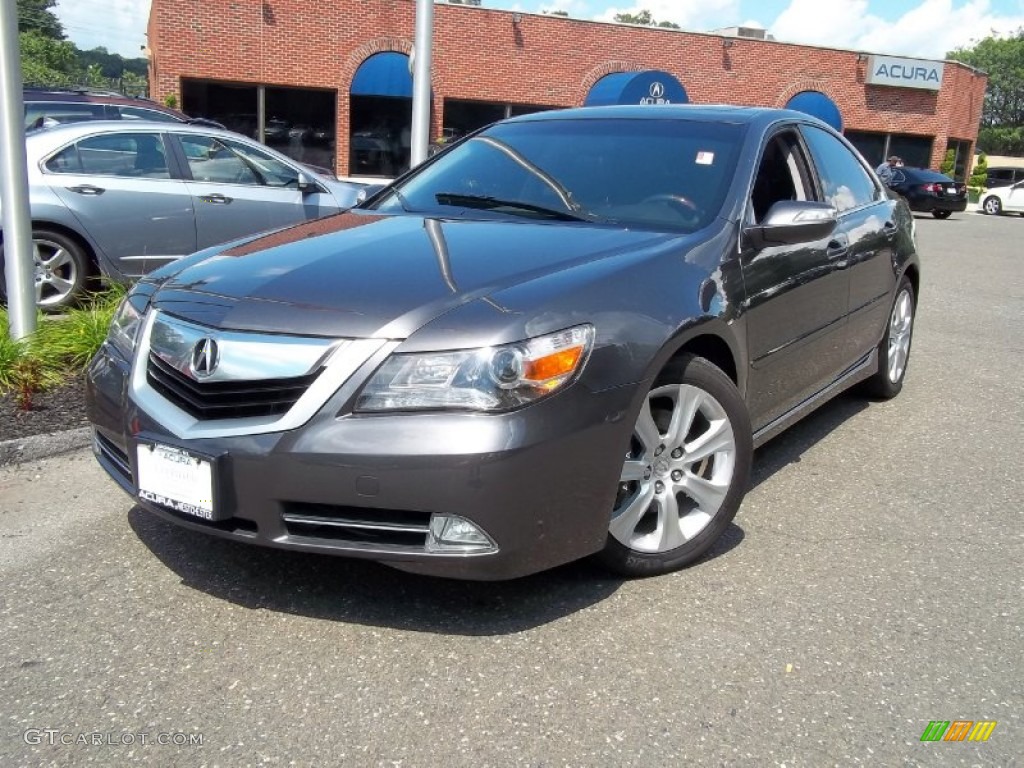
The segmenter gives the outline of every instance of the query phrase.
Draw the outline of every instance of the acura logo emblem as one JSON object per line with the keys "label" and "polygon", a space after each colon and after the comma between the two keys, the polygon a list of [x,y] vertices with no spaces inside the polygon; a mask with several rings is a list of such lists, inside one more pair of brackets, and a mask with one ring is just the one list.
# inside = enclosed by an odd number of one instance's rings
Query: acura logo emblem
{"label": "acura logo emblem", "polygon": [[219,364],[219,349],[215,340],[211,338],[203,338],[195,344],[192,351],[190,363],[190,369],[195,378],[206,378],[213,374]]}
{"label": "acura logo emblem", "polygon": [[651,84],[649,92],[652,99],[660,99],[664,96],[665,90],[664,84],[660,82],[655,82]]}

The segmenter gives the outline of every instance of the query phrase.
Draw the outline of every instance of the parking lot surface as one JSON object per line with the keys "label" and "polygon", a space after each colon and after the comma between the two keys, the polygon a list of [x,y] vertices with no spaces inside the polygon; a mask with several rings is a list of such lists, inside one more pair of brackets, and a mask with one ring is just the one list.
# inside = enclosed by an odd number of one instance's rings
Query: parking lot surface
{"label": "parking lot surface", "polygon": [[[945,221],[917,217],[924,283],[908,377],[901,397],[881,404],[846,394],[757,452],[754,485],[730,530],[708,559],[682,572],[648,580],[620,581],[586,561],[510,583],[459,583],[407,575],[371,564],[247,547],[172,527],[139,510],[102,473],[87,450],[0,470],[0,765],[39,765],[732,766],[1019,766],[1024,750],[1024,480],[1020,447],[1024,441],[1024,219],[964,213]],[[987,742],[920,742],[930,721],[996,721]]]}

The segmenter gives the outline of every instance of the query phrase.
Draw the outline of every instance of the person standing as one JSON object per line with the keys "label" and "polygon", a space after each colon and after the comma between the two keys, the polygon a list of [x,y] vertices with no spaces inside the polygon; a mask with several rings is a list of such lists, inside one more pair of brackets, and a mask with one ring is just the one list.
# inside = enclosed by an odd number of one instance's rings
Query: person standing
{"label": "person standing", "polygon": [[897,155],[892,155],[884,162],[876,168],[876,173],[881,181],[887,186],[891,186],[893,179],[893,174],[895,169],[903,165],[902,161]]}

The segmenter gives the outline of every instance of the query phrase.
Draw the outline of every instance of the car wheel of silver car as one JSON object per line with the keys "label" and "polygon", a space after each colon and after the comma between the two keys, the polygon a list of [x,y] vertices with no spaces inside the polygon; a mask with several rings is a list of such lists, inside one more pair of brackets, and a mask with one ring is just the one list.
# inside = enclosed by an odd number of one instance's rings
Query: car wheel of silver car
{"label": "car wheel of silver car", "polygon": [[642,403],[624,463],[610,520],[608,541],[600,557],[610,568],[629,576],[657,575],[683,567],[701,557],[729,526],[748,488],[753,449],[751,430],[746,407],[733,382],[718,368],[701,357],[687,356],[672,362],[657,379]]}
{"label": "car wheel of silver car", "polygon": [[991,215],[999,215],[1002,211],[1001,201],[996,196],[988,196],[983,202],[982,207],[985,213]]}
{"label": "car wheel of silver car", "polygon": [[83,248],[75,241],[63,234],[47,230],[33,230],[34,265],[35,269],[34,281],[37,306],[48,311],[59,311],[77,303],[86,289],[90,262]]}
{"label": "car wheel of silver car", "polygon": [[904,277],[898,287],[886,331],[878,347],[879,369],[866,383],[869,393],[877,397],[887,399],[897,396],[901,391],[908,366],[912,340],[915,309],[915,299],[913,287],[908,279]]}

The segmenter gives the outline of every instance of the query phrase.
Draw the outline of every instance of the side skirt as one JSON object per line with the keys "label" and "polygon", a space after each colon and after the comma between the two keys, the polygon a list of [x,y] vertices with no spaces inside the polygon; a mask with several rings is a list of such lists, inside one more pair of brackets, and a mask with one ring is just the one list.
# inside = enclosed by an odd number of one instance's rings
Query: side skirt
{"label": "side skirt", "polygon": [[873,375],[878,369],[878,351],[876,347],[853,366],[824,388],[754,433],[753,440],[755,448],[760,446],[812,412],[826,402],[840,393]]}

